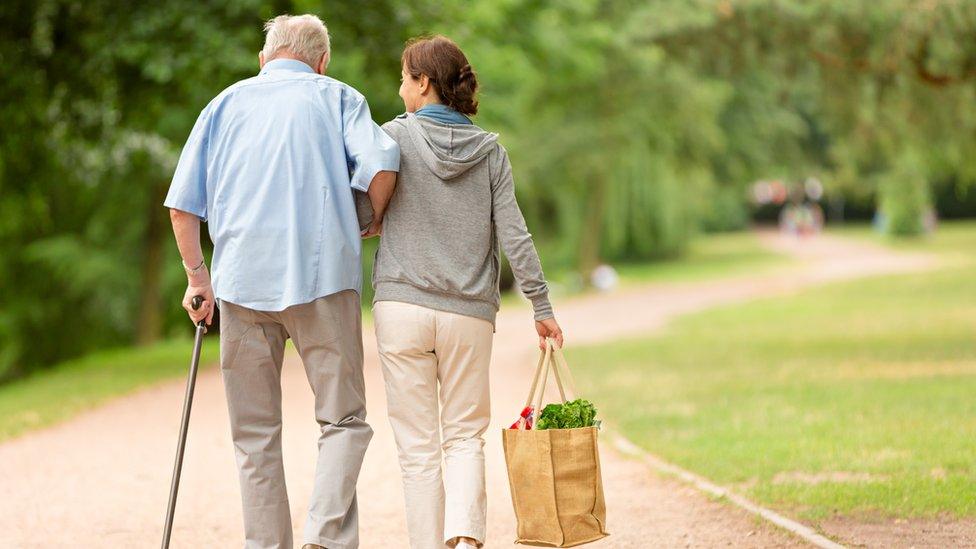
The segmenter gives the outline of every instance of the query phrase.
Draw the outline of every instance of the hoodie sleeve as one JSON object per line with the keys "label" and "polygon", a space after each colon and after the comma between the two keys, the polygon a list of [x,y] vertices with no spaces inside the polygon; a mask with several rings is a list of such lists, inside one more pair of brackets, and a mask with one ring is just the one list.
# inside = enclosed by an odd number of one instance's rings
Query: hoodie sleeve
{"label": "hoodie sleeve", "polygon": [[506,256],[509,260],[517,283],[524,295],[531,301],[534,311],[534,317],[537,321],[555,317],[549,299],[549,289],[543,273],[539,257],[516,199],[511,166],[507,153],[500,145],[492,155],[491,161],[492,207],[492,217],[495,233]]}

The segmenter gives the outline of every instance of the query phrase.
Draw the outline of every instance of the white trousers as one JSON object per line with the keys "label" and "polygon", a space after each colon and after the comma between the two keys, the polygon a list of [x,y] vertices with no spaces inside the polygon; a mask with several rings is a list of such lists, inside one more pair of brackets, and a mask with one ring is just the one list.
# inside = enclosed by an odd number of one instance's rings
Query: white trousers
{"label": "white trousers", "polygon": [[406,507],[407,524],[411,549],[441,549],[457,536],[470,537],[483,544],[486,527],[486,504],[483,437],[490,420],[489,387],[489,367],[494,327],[489,321],[399,302],[382,301],[374,305],[375,329],[385,381],[389,417],[398,449]]}

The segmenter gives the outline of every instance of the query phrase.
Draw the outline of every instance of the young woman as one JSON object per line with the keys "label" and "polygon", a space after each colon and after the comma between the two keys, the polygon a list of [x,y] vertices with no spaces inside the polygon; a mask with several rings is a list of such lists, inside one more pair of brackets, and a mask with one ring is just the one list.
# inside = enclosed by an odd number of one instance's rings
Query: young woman
{"label": "young woman", "polygon": [[499,247],[505,251],[521,291],[533,304],[536,331],[542,345],[548,336],[562,346],[562,334],[553,314],[539,258],[516,201],[509,158],[495,135],[478,127],[467,117],[477,113],[477,77],[462,51],[449,39],[439,36],[410,40],[402,56],[402,82],[399,92],[407,112],[383,126],[400,145],[401,159],[397,190],[386,211],[373,275],[375,329],[384,373],[390,418],[398,448],[403,480],[410,545],[414,549],[481,547],[485,538],[486,507],[483,436],[489,424],[489,366],[495,318],[499,305]]}

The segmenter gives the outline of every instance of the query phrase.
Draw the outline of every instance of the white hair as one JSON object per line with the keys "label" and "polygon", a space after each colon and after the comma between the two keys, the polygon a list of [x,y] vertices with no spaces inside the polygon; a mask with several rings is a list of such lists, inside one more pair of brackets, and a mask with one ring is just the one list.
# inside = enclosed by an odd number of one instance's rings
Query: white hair
{"label": "white hair", "polygon": [[330,38],[325,24],[315,15],[307,14],[298,16],[284,15],[277,16],[265,23],[264,28],[266,35],[265,44],[262,51],[266,62],[273,59],[283,51],[288,52],[315,69],[323,55],[330,52]]}

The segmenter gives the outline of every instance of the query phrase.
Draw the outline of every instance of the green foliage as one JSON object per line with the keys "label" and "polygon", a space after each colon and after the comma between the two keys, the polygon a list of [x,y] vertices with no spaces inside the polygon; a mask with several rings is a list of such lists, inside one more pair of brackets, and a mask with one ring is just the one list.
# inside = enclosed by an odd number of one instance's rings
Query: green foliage
{"label": "green foliage", "polygon": [[705,231],[714,232],[738,231],[746,228],[750,221],[749,212],[743,198],[743,191],[740,186],[726,186],[716,188],[702,204],[701,227]]}
{"label": "green foliage", "polygon": [[0,228],[0,286],[5,294],[0,323],[0,380],[94,349],[132,342],[144,327],[151,337],[169,330],[179,318],[180,268],[168,233],[166,212],[160,205],[180,147],[199,110],[220,87],[245,75],[260,34],[255,2],[229,4],[182,1],[141,5],[138,9],[120,9],[117,3],[104,1],[78,2],[51,0],[39,2],[4,3],[0,16],[6,31],[0,38],[0,49],[10,73],[3,83],[0,119],[6,130],[0,137],[2,208],[8,215]]}
{"label": "green foliage", "polygon": [[[563,251],[584,271],[601,261],[672,256],[681,252],[697,227],[695,197],[712,185],[711,173],[701,165],[720,148],[722,137],[715,121],[727,91],[723,86],[700,82],[691,70],[669,60],[661,48],[643,42],[640,28],[631,21],[646,9],[642,3],[577,1],[539,7],[529,2],[493,3],[496,15],[456,35],[470,56],[485,86],[480,122],[501,131],[513,157],[522,202],[531,224],[543,239],[558,236],[568,247]],[[503,49],[493,37],[504,33],[507,37]]]}
{"label": "green foliage", "polygon": [[542,410],[535,428],[541,430],[552,429],[566,429],[588,427],[593,426],[596,414],[596,410],[592,403],[584,399],[577,399],[566,403],[556,404],[549,404]]}
{"label": "green foliage", "polygon": [[395,94],[402,41],[418,30],[407,25],[424,20],[434,4],[415,2],[344,3],[239,1],[138,3],[124,9],[110,0],[5,2],[0,7],[0,59],[7,68],[0,93],[0,227],[0,381],[93,350],[135,342],[148,343],[161,336],[192,330],[179,304],[185,282],[162,201],[184,140],[201,109],[225,87],[258,71],[257,54],[263,42],[261,22],[280,12],[317,11],[329,22],[335,49],[333,75],[356,85],[370,96],[374,113],[380,121],[403,110]]}
{"label": "green foliage", "polygon": [[896,171],[886,176],[879,189],[880,198],[879,211],[882,216],[885,231],[889,234],[897,236],[909,236],[921,234],[924,229],[924,220],[931,208],[927,183],[916,162],[902,161]]}
{"label": "green foliage", "polygon": [[801,179],[813,174],[825,182],[829,196],[844,196],[859,204],[876,199],[893,233],[915,233],[930,201],[930,181],[950,182],[955,189],[968,189],[976,178],[976,71],[976,2],[793,0],[706,1],[572,0],[546,4],[527,0],[388,0],[353,2],[242,0],[139,2],[124,7],[107,0],[13,0],[0,4],[0,60],[5,68],[0,98],[0,380],[98,348],[152,340],[190,328],[178,303],[184,282],[162,202],[178,153],[200,109],[227,85],[256,73],[262,21],[279,13],[317,12],[329,25],[334,47],[330,74],[364,91],[379,122],[403,111],[397,91],[401,46],[409,36],[440,31],[459,41],[479,75],[482,109],[475,122],[500,134],[512,157],[527,223],[548,251],[545,264],[570,265],[583,274],[601,262],[637,261],[683,255],[699,230],[729,230],[746,224],[746,185],[759,178]]}

